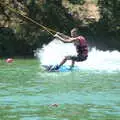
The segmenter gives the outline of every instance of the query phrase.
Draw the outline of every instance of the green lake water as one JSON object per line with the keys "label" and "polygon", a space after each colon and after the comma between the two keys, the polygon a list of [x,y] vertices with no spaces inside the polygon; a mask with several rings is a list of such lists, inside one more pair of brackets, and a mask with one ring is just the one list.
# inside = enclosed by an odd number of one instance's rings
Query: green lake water
{"label": "green lake water", "polygon": [[4,60],[0,60],[0,120],[120,120],[120,71],[110,72],[105,71],[89,70],[82,70],[77,72],[53,73],[48,73],[41,70],[39,61],[35,59],[15,59],[13,63],[7,64]]}

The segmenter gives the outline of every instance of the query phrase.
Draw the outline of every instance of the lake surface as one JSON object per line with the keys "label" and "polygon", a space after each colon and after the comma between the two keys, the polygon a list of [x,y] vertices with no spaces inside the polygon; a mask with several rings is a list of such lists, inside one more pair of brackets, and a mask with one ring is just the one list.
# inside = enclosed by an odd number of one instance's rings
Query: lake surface
{"label": "lake surface", "polygon": [[6,60],[0,60],[0,120],[119,120],[120,118],[120,71],[115,71],[109,72],[102,70],[103,71],[95,70],[88,70],[82,69],[76,72],[47,73],[41,69],[39,61],[35,59],[15,59],[14,62],[9,64],[4,61]]}

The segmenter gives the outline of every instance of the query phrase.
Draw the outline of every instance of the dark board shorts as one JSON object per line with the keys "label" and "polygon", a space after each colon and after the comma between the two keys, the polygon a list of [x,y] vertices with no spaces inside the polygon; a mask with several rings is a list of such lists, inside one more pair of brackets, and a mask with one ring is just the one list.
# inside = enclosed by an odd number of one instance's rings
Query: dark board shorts
{"label": "dark board shorts", "polygon": [[69,60],[72,60],[77,62],[81,61],[85,61],[86,60],[88,56],[85,56],[79,55],[77,56],[67,56],[68,61]]}

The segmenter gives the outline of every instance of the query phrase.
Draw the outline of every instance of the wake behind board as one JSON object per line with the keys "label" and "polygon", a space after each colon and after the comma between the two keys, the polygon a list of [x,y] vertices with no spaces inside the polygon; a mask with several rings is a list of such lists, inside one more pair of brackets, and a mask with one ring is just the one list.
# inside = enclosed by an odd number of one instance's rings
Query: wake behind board
{"label": "wake behind board", "polygon": [[45,69],[45,71],[52,72],[66,72],[75,71],[79,71],[81,69],[77,66],[74,66],[71,71],[70,66],[65,65],[60,67],[58,70],[49,70],[53,67],[55,66],[53,65],[42,65]]}

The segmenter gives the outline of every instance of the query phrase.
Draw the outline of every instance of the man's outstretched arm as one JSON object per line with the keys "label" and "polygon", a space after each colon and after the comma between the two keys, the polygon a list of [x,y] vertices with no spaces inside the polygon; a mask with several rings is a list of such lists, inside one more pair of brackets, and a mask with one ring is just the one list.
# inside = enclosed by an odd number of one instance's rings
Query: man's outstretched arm
{"label": "man's outstretched arm", "polygon": [[53,36],[59,39],[63,42],[67,43],[71,43],[75,41],[76,40],[78,39],[74,38],[70,38],[70,37],[67,39],[62,38],[62,37],[57,34],[56,34]]}
{"label": "man's outstretched arm", "polygon": [[57,31],[57,35],[58,35],[65,39],[69,39],[71,37],[69,36],[68,36],[62,33],[58,32]]}

